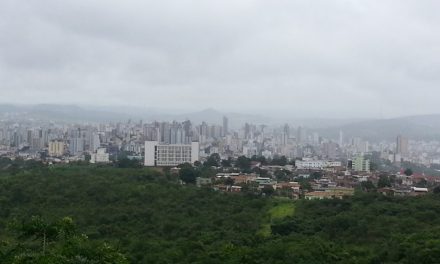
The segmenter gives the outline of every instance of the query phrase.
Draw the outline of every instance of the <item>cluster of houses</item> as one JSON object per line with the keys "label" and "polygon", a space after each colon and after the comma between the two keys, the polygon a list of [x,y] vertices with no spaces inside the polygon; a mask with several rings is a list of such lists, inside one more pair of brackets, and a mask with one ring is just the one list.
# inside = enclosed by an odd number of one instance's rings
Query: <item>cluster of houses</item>
{"label": "cluster of houses", "polygon": [[[216,190],[226,192],[241,192],[245,189],[265,193],[266,190],[271,190],[271,194],[297,199],[303,198],[308,200],[323,199],[341,199],[345,196],[353,196],[356,188],[362,190],[363,182],[371,182],[374,186],[378,186],[379,180],[385,174],[376,172],[363,172],[349,171],[342,167],[331,167],[313,170],[298,169],[291,166],[267,166],[263,168],[267,172],[264,176],[254,173],[217,173],[215,177],[211,178],[197,178],[197,185],[202,186],[209,185]],[[420,186],[420,182],[425,182],[432,186],[440,185],[440,177],[436,177],[426,176],[422,174],[406,175],[402,172],[395,174],[386,174],[387,178],[392,179],[392,184],[381,188],[375,188],[375,191],[384,195],[397,196],[415,196],[427,194],[430,189]],[[287,180],[276,180],[275,172],[279,170],[288,171],[290,174]],[[314,173],[319,173],[319,177],[314,177]],[[304,182],[307,182],[307,187],[304,187]]]}

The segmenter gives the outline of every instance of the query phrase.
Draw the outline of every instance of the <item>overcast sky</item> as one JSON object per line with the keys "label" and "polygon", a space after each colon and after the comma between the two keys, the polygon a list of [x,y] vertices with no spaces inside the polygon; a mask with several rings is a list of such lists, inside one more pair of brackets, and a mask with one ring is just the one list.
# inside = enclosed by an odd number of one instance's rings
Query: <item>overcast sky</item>
{"label": "overcast sky", "polygon": [[136,106],[195,110],[210,107],[225,111],[252,112],[287,112],[294,116],[317,117],[387,117],[440,112],[440,1],[368,0],[361,1],[315,0],[293,1],[210,0],[191,1],[101,0],[0,0],[0,103],[61,103],[95,105],[132,105]]}

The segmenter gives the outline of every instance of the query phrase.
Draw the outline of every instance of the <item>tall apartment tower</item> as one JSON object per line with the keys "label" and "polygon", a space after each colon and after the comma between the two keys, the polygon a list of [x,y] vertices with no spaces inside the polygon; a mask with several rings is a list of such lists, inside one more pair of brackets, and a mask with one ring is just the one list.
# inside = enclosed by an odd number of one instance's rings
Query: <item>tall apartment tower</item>
{"label": "tall apartment tower", "polygon": [[401,156],[408,156],[409,152],[409,146],[408,139],[400,135],[398,137],[397,135],[396,146],[396,154],[401,154]]}
{"label": "tall apartment tower", "polygon": [[64,145],[64,141],[60,140],[53,140],[49,142],[49,146],[48,148],[49,152],[49,156],[60,157],[64,155],[65,149]]}
{"label": "tall apartment tower", "polygon": [[343,136],[343,132],[341,129],[339,132],[339,146],[342,147],[344,142],[344,137],[343,139],[344,134]]}
{"label": "tall apartment tower", "polygon": [[226,136],[228,133],[228,122],[229,122],[227,117],[225,116],[223,116],[223,136]]}
{"label": "tall apartment tower", "polygon": [[290,128],[288,124],[285,124],[283,128],[282,139],[282,145],[285,146],[286,146],[290,137]]}

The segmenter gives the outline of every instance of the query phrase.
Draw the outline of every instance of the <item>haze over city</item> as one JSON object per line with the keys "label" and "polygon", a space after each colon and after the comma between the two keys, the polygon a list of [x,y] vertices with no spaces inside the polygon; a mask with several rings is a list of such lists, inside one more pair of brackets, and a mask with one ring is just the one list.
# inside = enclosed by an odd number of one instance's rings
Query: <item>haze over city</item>
{"label": "haze over city", "polygon": [[325,118],[379,118],[438,113],[440,74],[439,1],[174,1],[120,1],[52,0],[30,1],[3,0],[0,4],[0,79],[1,103],[20,104],[69,104],[93,106],[132,106],[144,108],[171,109],[190,112],[207,108],[214,108],[224,112],[254,113],[275,116],[281,114]]}

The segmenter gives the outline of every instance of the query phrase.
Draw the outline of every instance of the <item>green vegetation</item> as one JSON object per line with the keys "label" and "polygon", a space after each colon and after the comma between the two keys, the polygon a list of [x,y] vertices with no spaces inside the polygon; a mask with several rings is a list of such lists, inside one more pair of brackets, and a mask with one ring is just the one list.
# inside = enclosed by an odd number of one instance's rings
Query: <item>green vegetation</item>
{"label": "green vegetation", "polygon": [[269,211],[272,222],[273,221],[281,220],[287,217],[292,216],[293,216],[295,208],[293,203],[291,202],[284,202],[286,203],[281,203],[274,206]]}
{"label": "green vegetation", "polygon": [[64,217],[71,217],[77,224],[80,233],[86,234],[90,240],[109,244],[123,253],[131,263],[223,263],[224,255],[235,246],[250,245],[256,239],[255,235],[260,226],[259,219],[263,216],[266,200],[251,196],[235,195],[228,195],[208,189],[199,189],[193,186],[181,186],[178,182],[178,176],[164,175],[157,171],[145,169],[139,169],[69,165],[56,167],[41,167],[29,169],[22,168],[14,176],[7,171],[0,172],[0,241],[10,241],[16,238],[15,232],[8,227],[13,221],[24,221],[37,215],[49,223]]}
{"label": "green vegetation", "polygon": [[[287,244],[295,238],[305,241],[314,241],[319,250],[326,249],[332,263],[436,263],[440,253],[440,241],[438,237],[440,233],[440,196],[431,196],[407,198],[399,198],[389,197],[374,193],[368,194],[359,194],[349,199],[341,200],[303,201],[297,202],[294,216],[272,225],[272,232],[278,236],[276,245]],[[324,256],[316,263],[325,263]],[[314,251],[310,250],[301,254],[303,255]]]}
{"label": "green vegetation", "polygon": [[341,200],[293,201],[252,194],[248,192],[241,194],[216,192],[208,188],[197,188],[189,182],[182,187],[179,176],[143,168],[78,165],[47,167],[40,164],[21,161],[10,163],[0,159],[0,263],[239,263],[437,263],[440,256],[440,194],[408,198],[394,198],[375,193],[359,193],[352,197]]}
{"label": "green vegetation", "polygon": [[284,220],[285,218],[293,216],[295,209],[294,203],[288,199],[285,201],[279,201],[279,198],[277,202],[275,199],[273,203],[270,203],[268,212],[264,219],[266,220],[262,225],[258,233],[257,234],[263,237],[267,238],[271,236],[272,234],[271,226],[275,223],[277,223]]}
{"label": "green vegetation", "polygon": [[49,223],[38,217],[32,217],[29,221],[15,222],[11,224],[12,229],[17,232],[17,238],[4,241],[0,251],[0,260],[4,263],[36,264],[59,263],[104,263],[127,264],[129,263],[126,257],[105,243],[101,244],[90,242],[87,236],[76,232],[76,228],[71,218],[65,217],[57,222]]}

